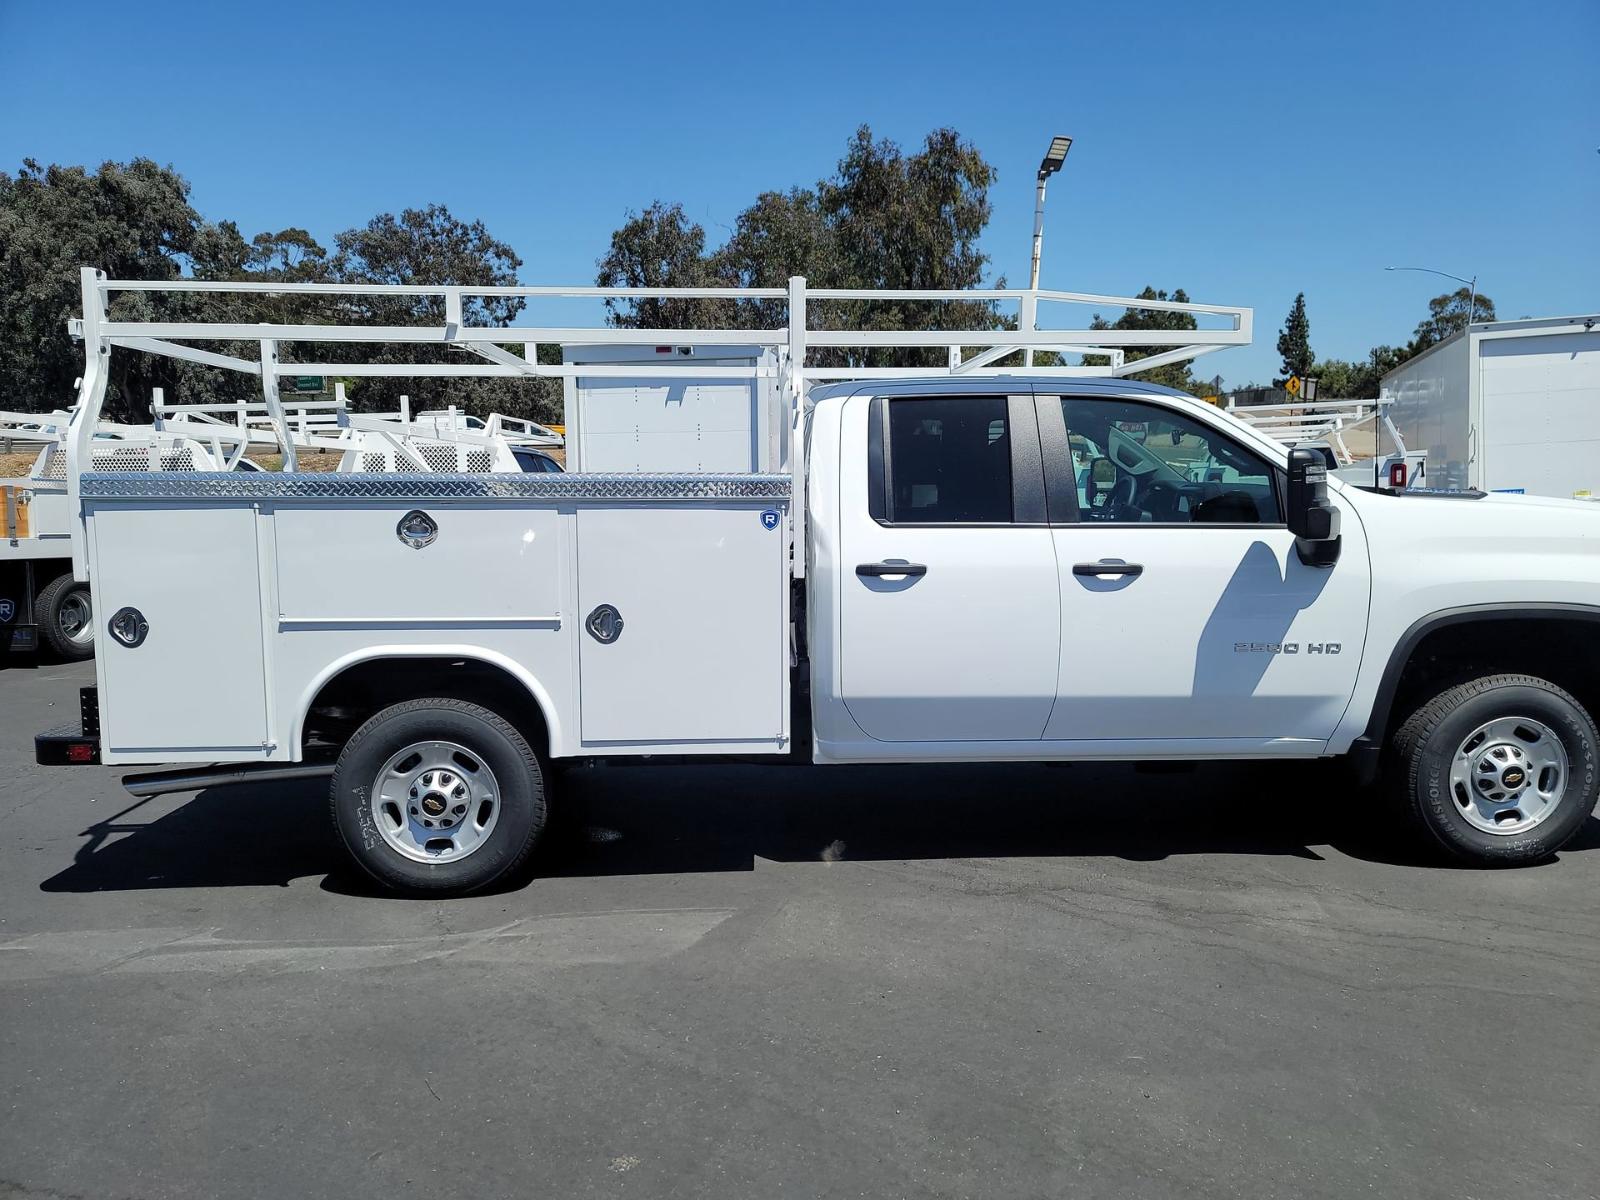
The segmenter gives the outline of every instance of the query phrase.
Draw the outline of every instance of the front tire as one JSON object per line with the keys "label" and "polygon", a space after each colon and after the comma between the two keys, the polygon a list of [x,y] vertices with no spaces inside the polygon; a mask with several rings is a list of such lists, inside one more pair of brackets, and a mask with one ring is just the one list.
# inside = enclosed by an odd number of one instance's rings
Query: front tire
{"label": "front tire", "polygon": [[398,891],[434,895],[460,895],[487,887],[520,867],[530,855],[548,819],[544,780],[538,758],[521,733],[496,713],[466,701],[432,697],[405,702],[379,712],[359,728],[341,752],[329,791],[333,818],[342,840],[356,862],[384,886]]}
{"label": "front tire", "polygon": [[68,571],[50,581],[40,592],[36,601],[36,617],[46,644],[58,658],[68,661],[79,661],[91,657],[94,652],[93,610],[89,585],[77,582]]}
{"label": "front tire", "polygon": [[1545,680],[1523,675],[1494,675],[1450,687],[1422,706],[1397,730],[1392,743],[1399,800],[1430,840],[1458,859],[1482,865],[1516,865],[1545,860],[1572,839],[1594,808],[1600,784],[1600,734],[1591,718],[1571,695]]}

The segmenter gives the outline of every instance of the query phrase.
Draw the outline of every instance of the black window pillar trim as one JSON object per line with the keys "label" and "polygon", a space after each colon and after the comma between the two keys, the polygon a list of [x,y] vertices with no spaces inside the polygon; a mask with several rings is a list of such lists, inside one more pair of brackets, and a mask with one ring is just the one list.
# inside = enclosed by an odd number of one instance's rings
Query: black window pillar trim
{"label": "black window pillar trim", "polygon": [[888,498],[891,494],[891,482],[885,449],[887,418],[887,397],[872,397],[868,415],[868,493],[869,517],[882,524],[888,524]]}
{"label": "black window pillar trim", "polygon": [[1041,449],[1049,524],[1055,525],[1070,525],[1079,522],[1078,497],[1069,437],[1064,418],[1061,393],[1035,394],[1034,408]]}
{"label": "black window pillar trim", "polygon": [[1019,525],[1045,525],[1049,523],[1044,468],[1045,456],[1035,414],[1034,398],[1031,394],[1019,395],[1007,395],[1007,411],[1012,483],[1012,523]]}

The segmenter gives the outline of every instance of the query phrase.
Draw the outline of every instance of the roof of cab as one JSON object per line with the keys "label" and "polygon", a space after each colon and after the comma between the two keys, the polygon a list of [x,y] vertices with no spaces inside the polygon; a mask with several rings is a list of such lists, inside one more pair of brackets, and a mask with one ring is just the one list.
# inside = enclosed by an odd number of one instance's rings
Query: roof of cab
{"label": "roof of cab", "polygon": [[809,399],[813,402],[839,397],[863,394],[881,395],[916,394],[991,394],[1023,391],[1088,395],[1127,396],[1133,395],[1174,397],[1194,402],[1196,397],[1166,386],[1118,377],[1077,377],[1006,375],[967,376],[931,375],[923,378],[869,379],[819,385],[810,390]]}
{"label": "roof of cab", "polygon": [[888,396],[986,395],[1032,393],[1155,399],[1207,421],[1228,426],[1235,436],[1254,444],[1257,451],[1279,459],[1288,452],[1285,446],[1260,430],[1190,394],[1162,385],[1117,377],[1026,376],[1016,375],[974,377],[939,375],[918,378],[865,379],[818,386],[810,391],[808,399],[813,404],[857,395]]}

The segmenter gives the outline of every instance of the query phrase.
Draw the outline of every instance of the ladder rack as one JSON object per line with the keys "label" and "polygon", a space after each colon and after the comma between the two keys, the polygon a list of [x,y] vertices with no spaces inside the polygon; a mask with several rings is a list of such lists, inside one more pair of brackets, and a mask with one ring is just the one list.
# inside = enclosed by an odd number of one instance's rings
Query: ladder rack
{"label": "ladder rack", "polygon": [[[1250,308],[1034,289],[959,290],[809,288],[803,276],[792,277],[783,288],[391,285],[114,280],[94,268],[81,269],[82,317],[68,323],[71,334],[82,339],[86,362],[80,397],[67,442],[69,486],[74,504],[106,393],[112,349],[154,354],[255,376],[260,380],[264,408],[284,448],[284,470],[296,469],[290,410],[303,407],[280,396],[279,377],[576,378],[593,372],[589,365],[539,363],[539,346],[616,345],[754,346],[771,350],[793,439],[789,456],[798,506],[804,502],[799,416],[811,385],[820,381],[948,375],[1004,376],[1022,369],[1037,377],[1122,376],[1251,342],[1253,313]],[[444,321],[424,324],[286,324],[263,321],[124,321],[111,319],[112,297],[131,292],[174,294],[212,293],[235,297],[305,295],[334,299],[343,312],[358,311],[362,299],[427,303]],[[466,318],[478,301],[513,298],[544,301],[705,300],[731,301],[762,313],[783,310],[783,323],[767,328],[627,328],[611,326],[469,325]],[[872,328],[870,314],[848,328],[824,328],[829,305],[842,302],[986,305],[994,320],[982,327],[938,329]],[[1065,306],[1184,313],[1196,318],[1197,329],[1119,329],[1041,322],[1041,312]],[[771,366],[706,366],[689,356],[678,363],[606,366],[607,377],[660,380],[678,368],[696,378],[753,379],[772,370]],[[323,361],[317,349],[327,345],[444,347],[460,352],[460,361],[399,363],[356,353],[347,361]],[[849,354],[915,349],[943,351],[943,366],[830,365],[813,360],[819,350]],[[1032,366],[1033,355],[1041,351],[1107,357],[1106,364]],[[194,343],[247,343],[256,351],[247,357]],[[75,570],[85,571],[80,533],[74,533]],[[1128,347],[1155,347],[1155,354],[1128,362]],[[294,362],[279,356],[285,345],[297,348]],[[520,356],[504,347],[521,344]]]}
{"label": "ladder rack", "polygon": [[1335,401],[1299,402],[1259,405],[1228,405],[1226,410],[1265,434],[1286,444],[1310,441],[1328,441],[1342,467],[1355,461],[1343,435],[1380,418],[1380,402],[1375,400],[1348,399]]}

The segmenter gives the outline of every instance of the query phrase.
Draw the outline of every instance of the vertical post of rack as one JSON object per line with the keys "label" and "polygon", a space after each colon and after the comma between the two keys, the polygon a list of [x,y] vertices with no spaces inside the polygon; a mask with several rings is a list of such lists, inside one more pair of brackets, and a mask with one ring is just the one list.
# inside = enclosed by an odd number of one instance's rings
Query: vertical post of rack
{"label": "vertical post of rack", "polygon": [[81,510],[80,476],[83,470],[92,469],[92,447],[108,384],[110,345],[104,338],[102,327],[109,319],[104,273],[94,268],[80,268],[82,315],[81,329],[85,351],[85,368],[75,412],[71,416],[64,439],[69,510],[72,514],[72,555],[74,578],[80,582],[88,582],[85,527]]}
{"label": "vertical post of rack", "polygon": [[787,398],[791,431],[790,462],[791,483],[790,500],[790,524],[792,543],[791,573],[794,578],[803,578],[805,574],[806,546],[806,467],[804,449],[804,413],[806,390],[805,370],[807,318],[806,281],[805,276],[793,276],[788,281],[787,321],[789,368],[787,378],[790,393]]}
{"label": "vertical post of rack", "polygon": [[278,431],[282,448],[281,470],[291,472],[297,470],[297,457],[294,442],[280,396],[277,370],[279,362],[277,343],[274,339],[262,339],[260,343],[262,391],[268,412]]}
{"label": "vertical post of rack", "polygon": [[[1037,331],[1037,314],[1038,296],[1036,284],[1027,291],[1021,301],[1018,326],[1021,332],[1032,333]],[[1031,345],[1024,351],[1024,366],[1030,368],[1034,365],[1034,352]],[[1035,261],[1035,271],[1037,268],[1037,261]],[[1041,196],[1043,186],[1041,181]]]}

